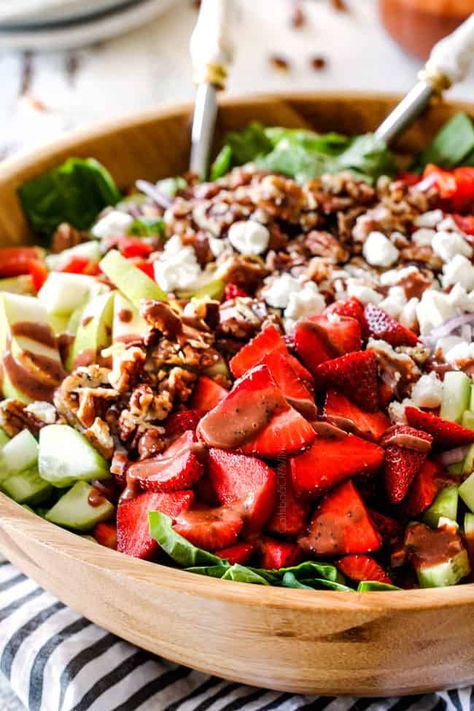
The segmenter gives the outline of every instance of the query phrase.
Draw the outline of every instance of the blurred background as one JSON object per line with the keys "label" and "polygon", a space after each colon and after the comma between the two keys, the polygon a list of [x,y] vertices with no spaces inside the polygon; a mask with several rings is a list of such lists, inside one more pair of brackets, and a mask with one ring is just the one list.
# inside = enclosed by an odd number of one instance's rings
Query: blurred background
{"label": "blurred background", "polygon": [[[192,0],[0,0],[0,126],[0,158],[53,139],[62,132],[100,120],[151,107],[159,103],[193,98],[193,90],[188,49],[189,37],[197,17],[199,3]],[[402,92],[410,88],[431,44],[474,10],[474,0],[369,0],[235,0],[238,9],[236,59],[228,87],[230,93],[296,90],[354,90]],[[474,97],[473,78],[451,92],[453,97],[469,100]]]}

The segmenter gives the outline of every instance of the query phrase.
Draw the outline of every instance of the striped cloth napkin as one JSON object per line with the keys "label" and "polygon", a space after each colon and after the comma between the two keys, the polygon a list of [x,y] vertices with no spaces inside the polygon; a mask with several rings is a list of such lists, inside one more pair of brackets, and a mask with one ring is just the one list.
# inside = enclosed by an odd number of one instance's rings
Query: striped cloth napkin
{"label": "striped cloth napkin", "polygon": [[308,697],[253,688],[202,674],[166,661],[119,639],[69,609],[6,561],[0,559],[0,669],[10,682],[17,695],[29,711],[196,711],[237,711],[242,708],[251,711],[292,711],[299,709],[338,711],[474,711],[474,696],[471,688],[420,696],[389,698]]}

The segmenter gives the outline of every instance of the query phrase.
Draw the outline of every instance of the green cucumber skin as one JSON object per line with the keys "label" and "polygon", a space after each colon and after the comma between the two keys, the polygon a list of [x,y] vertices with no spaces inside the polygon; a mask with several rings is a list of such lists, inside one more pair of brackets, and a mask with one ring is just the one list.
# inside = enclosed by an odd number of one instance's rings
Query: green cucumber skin
{"label": "green cucumber skin", "polygon": [[440,413],[440,418],[456,422],[460,422],[465,411],[468,410],[471,393],[472,380],[464,373],[460,371],[450,371],[445,375]]}
{"label": "green cucumber skin", "polygon": [[68,425],[54,424],[42,428],[40,432],[39,451],[39,470],[41,477],[56,487],[63,487],[71,485],[78,481],[89,481],[93,479],[105,479],[110,478],[110,471],[107,461],[95,450],[86,437]]}
{"label": "green cucumber skin", "polygon": [[49,498],[53,490],[53,486],[41,478],[36,467],[32,468],[11,476],[6,479],[2,484],[1,488],[7,495],[19,504],[37,505],[42,503]]}
{"label": "green cucumber skin", "polygon": [[92,506],[89,502],[89,497],[94,487],[83,481],[77,481],[57,502],[46,514],[45,517],[48,521],[75,531],[86,532],[92,530],[97,523],[110,519],[114,515],[115,507],[110,502],[106,501],[96,506]]}
{"label": "green cucumber skin", "polygon": [[5,444],[0,451],[0,482],[12,475],[19,473],[34,466],[38,459],[38,443],[32,434],[27,430],[22,430]]}
{"label": "green cucumber skin", "polygon": [[432,505],[426,510],[423,516],[424,521],[433,528],[437,528],[439,523],[439,519],[443,517],[451,520],[452,521],[456,521],[458,508],[458,498],[459,498],[457,486],[453,485],[444,488],[440,491]]}
{"label": "green cucumber skin", "polygon": [[456,585],[458,583],[470,573],[470,565],[468,555],[466,550],[462,550],[452,558],[445,562],[429,567],[420,567],[416,568],[416,572],[419,584],[423,588],[444,587]]}
{"label": "green cucumber skin", "polygon": [[474,513],[474,473],[472,473],[459,487],[458,491],[460,496],[470,511]]}

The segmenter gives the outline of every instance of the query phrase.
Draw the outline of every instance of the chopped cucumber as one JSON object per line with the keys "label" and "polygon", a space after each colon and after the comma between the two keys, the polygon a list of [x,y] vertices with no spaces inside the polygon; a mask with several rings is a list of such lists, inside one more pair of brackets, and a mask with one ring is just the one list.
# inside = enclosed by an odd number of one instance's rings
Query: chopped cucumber
{"label": "chopped cucumber", "polygon": [[78,531],[86,531],[90,530],[99,522],[109,519],[113,515],[115,508],[110,502],[104,499],[103,503],[95,506],[90,503],[90,495],[94,491],[94,487],[83,481],[77,481],[70,490],[65,493],[51,509],[47,513],[45,517],[50,522]]}
{"label": "chopped cucumber", "polygon": [[9,441],[5,444],[0,452],[0,482],[13,474],[16,474],[34,466],[38,459],[38,443],[32,434],[27,430],[22,430]]}
{"label": "chopped cucumber", "polygon": [[149,299],[166,300],[167,296],[163,290],[150,278],[125,258],[116,250],[110,250],[100,263],[100,268],[117,288],[139,309],[141,299]]}
{"label": "chopped cucumber", "polygon": [[469,474],[474,471],[474,444],[469,447],[469,448],[465,457],[462,463],[462,474]]}
{"label": "chopped cucumber", "polygon": [[451,558],[443,562],[430,566],[421,566],[416,568],[416,573],[420,587],[425,588],[450,586],[456,584],[470,573],[470,565],[467,552],[464,548]]}
{"label": "chopped cucumber", "polygon": [[473,412],[474,414],[474,387],[472,387],[471,390],[469,407],[469,411]]}
{"label": "chopped cucumber", "polygon": [[52,485],[42,479],[39,474],[37,467],[34,466],[29,469],[9,477],[2,483],[2,490],[15,501],[20,504],[28,504],[33,505],[41,503],[47,499],[53,490]]}
{"label": "chopped cucumber", "polygon": [[474,472],[460,485],[458,491],[459,495],[462,499],[468,508],[474,513]]}
{"label": "chopped cucumber", "polygon": [[5,433],[3,429],[0,428],[0,448],[3,448],[5,444],[6,444],[10,441],[10,437]]}
{"label": "chopped cucumber", "polygon": [[464,532],[466,536],[474,538],[474,514],[470,513],[466,513],[464,519]]}
{"label": "chopped cucumber", "polygon": [[465,460],[462,460],[462,461],[452,464],[447,467],[447,471],[451,474],[458,476],[462,475],[464,472],[464,466]]}
{"label": "chopped cucumber", "polygon": [[463,414],[462,418],[461,423],[465,428],[469,429],[474,430],[474,412],[470,411],[471,410],[466,410]]}
{"label": "chopped cucumber", "polygon": [[446,487],[440,491],[433,503],[425,512],[423,518],[425,522],[433,528],[438,527],[440,518],[444,517],[453,521],[456,521],[458,504],[458,490],[456,485]]}
{"label": "chopped cucumber", "polygon": [[80,480],[105,479],[110,477],[109,468],[107,462],[90,443],[86,437],[68,425],[52,424],[44,427],[40,430],[39,447],[39,472],[44,479],[57,487],[64,487]]}
{"label": "chopped cucumber", "polygon": [[472,380],[464,373],[460,371],[450,371],[445,374],[440,412],[441,418],[455,422],[460,422],[465,411],[468,410],[471,391]]}

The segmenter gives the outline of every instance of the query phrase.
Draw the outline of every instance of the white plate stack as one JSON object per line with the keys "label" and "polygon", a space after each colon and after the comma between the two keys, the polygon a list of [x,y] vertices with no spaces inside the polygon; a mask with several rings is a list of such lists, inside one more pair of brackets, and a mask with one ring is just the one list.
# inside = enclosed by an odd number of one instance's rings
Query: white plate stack
{"label": "white plate stack", "polygon": [[39,50],[66,49],[94,43],[120,35],[147,23],[166,10],[176,0],[0,0],[0,49],[6,48]]}

